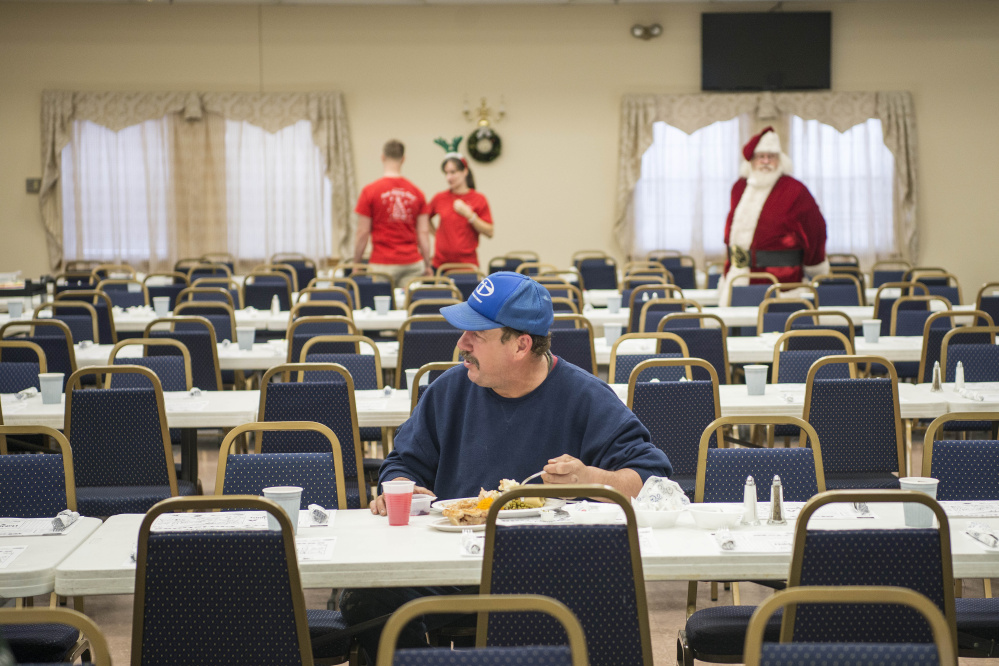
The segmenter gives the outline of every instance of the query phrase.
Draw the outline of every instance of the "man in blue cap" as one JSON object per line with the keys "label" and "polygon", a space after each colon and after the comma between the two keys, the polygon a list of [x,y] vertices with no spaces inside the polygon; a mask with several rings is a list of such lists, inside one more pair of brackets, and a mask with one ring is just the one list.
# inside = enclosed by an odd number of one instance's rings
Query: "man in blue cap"
{"label": "man in blue cap", "polygon": [[[452,325],[465,331],[457,345],[464,363],[445,372],[430,384],[411,416],[398,430],[394,448],[380,468],[380,482],[399,479],[415,481],[417,493],[431,494],[444,499],[476,496],[481,488],[497,489],[501,478],[523,479],[542,469],[544,483],[595,483],[613,486],[627,496],[635,496],[649,476],[670,476],[672,469],[665,454],[651,444],[649,432],[604,381],[549,352],[554,315],[549,291],[535,280],[519,273],[497,272],[484,279],[465,303],[444,307],[440,311]],[[344,591],[340,607],[351,626],[389,612],[413,598],[435,594],[476,593],[475,588],[431,587]],[[424,645],[425,627],[411,628],[400,636],[399,646],[412,647]],[[379,628],[359,635],[369,658],[375,659]],[[387,514],[382,496],[370,505],[373,513]]]}

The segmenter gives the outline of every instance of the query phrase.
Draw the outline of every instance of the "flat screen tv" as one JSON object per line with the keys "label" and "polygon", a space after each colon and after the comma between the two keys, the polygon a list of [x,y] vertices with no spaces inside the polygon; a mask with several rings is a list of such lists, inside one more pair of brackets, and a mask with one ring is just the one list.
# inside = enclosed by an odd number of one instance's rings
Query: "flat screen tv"
{"label": "flat screen tv", "polygon": [[831,30],[831,12],[769,12],[765,13],[702,13],[702,91],[822,90],[830,88]]}

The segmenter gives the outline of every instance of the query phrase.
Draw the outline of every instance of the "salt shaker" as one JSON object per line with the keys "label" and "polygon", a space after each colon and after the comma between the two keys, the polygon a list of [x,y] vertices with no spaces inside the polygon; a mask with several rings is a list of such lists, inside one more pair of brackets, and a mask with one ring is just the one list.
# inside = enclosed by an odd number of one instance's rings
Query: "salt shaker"
{"label": "salt shaker", "polygon": [[757,516],[757,501],[756,486],[752,476],[747,476],[744,490],[743,515],[740,521],[740,525],[754,526],[759,525],[760,522]]}
{"label": "salt shaker", "polygon": [[278,315],[280,312],[280,304],[278,296],[276,294],[272,296],[271,305],[271,315]]}
{"label": "salt shaker", "polygon": [[955,385],[954,390],[959,391],[965,388],[965,380],[964,367],[962,362],[958,361],[955,371]]}
{"label": "salt shaker", "polygon": [[942,392],[942,386],[941,371],[939,361],[935,361],[934,364],[932,376],[932,381],[931,392]]}
{"label": "salt shaker", "polygon": [[775,475],[772,482],[770,505],[771,503],[771,512],[770,517],[767,522],[768,525],[785,525],[786,521],[783,504],[783,496],[781,480],[779,476]]}

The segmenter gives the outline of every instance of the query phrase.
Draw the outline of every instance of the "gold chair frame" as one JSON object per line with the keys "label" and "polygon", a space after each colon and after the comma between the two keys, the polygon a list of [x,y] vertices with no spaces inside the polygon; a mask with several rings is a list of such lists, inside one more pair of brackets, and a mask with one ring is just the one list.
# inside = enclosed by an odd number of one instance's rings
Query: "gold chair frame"
{"label": "gold chair frame", "polygon": [[[177,340],[166,338],[144,338],[129,338],[116,343],[113,347],[109,355],[109,364],[113,366],[119,350],[127,346],[134,345],[143,345],[143,355],[148,356],[149,347],[154,346],[170,346],[178,348],[183,358],[186,386],[186,390],[193,389],[192,368],[190,354],[186,346],[181,342]],[[107,377],[107,387],[111,386],[111,377]]]}
{"label": "gold chair frame", "polygon": [[372,354],[375,360],[376,372],[377,388],[383,389],[383,382],[380,352],[374,340],[366,336],[358,334],[351,334],[349,335],[318,335],[311,338],[305,342],[301,351],[299,359],[287,361],[290,363],[296,362],[301,363],[306,363],[308,354],[311,348],[320,343],[341,342],[354,344],[354,353],[360,355],[360,344],[367,344],[372,350]]}
{"label": "gold chair frame", "polygon": [[35,353],[38,360],[39,369],[39,373],[43,373],[47,372],[47,359],[44,350],[37,344],[29,341],[13,339],[4,339],[0,338],[0,361],[2,361],[2,353],[4,349],[18,348],[23,349],[27,349]]}
{"label": "gold chair frame", "polygon": [[911,444],[902,427],[897,373],[893,364],[887,359],[882,356],[874,355],[839,355],[837,356],[828,356],[818,359],[811,367],[806,378],[806,388],[804,403],[803,419],[809,422],[812,395],[815,376],[820,369],[826,365],[837,363],[847,363],[854,364],[854,369],[859,368],[859,364],[864,363],[868,364],[879,363],[887,369],[891,384],[893,403],[893,414],[896,436],[897,462],[897,472],[902,476],[908,471],[908,461],[911,453],[909,449]]}
{"label": "gold chair frame", "polygon": [[[683,289],[673,284],[667,283],[659,283],[657,284],[643,284],[633,288],[629,297],[628,307],[629,309],[629,325],[630,323],[630,312],[634,309],[637,296],[642,293],[661,291],[670,295],[666,298],[684,299]],[[624,285],[630,278],[626,278],[622,282]],[[628,288],[627,286],[622,286],[622,290]],[[653,296],[649,299],[657,297]]]}
{"label": "gold chair frame", "polygon": [[142,284],[148,289],[147,283],[154,278],[162,278],[166,277],[171,278],[171,283],[178,278],[183,279],[185,285],[192,286],[188,278],[187,274],[177,271],[168,271],[164,272],[148,273],[142,281]]}
{"label": "gold chair frame", "polygon": [[783,301],[806,300],[803,296],[793,296],[785,298],[781,294],[792,291],[799,290],[804,290],[808,292],[812,295],[811,301],[813,309],[817,307],[819,303],[817,292],[815,288],[811,283],[805,282],[780,282],[767,288],[763,299],[771,299]]}
{"label": "gold chair frame", "polygon": [[951,275],[949,271],[943,267],[927,266],[913,266],[903,274],[903,281],[914,282],[921,275],[938,275],[942,274],[947,275]]}
{"label": "gold chair frame", "polygon": [[[954,328],[946,333],[942,341],[940,357],[941,373],[945,379],[947,375],[947,352],[951,339],[956,336],[974,333],[988,333],[992,344],[996,343],[996,333],[999,332],[999,326],[992,325],[983,326],[967,326]],[[960,311],[962,315],[975,314],[979,317],[986,317],[987,321],[991,321],[991,317],[983,311]],[[924,361],[925,359],[925,342],[924,344]],[[921,371],[923,367],[923,363],[921,362]]]}
{"label": "gold chair frame", "polygon": [[39,425],[17,426],[4,426],[0,419],[0,455],[8,455],[6,435],[44,435],[55,441],[61,453],[63,462],[65,488],[67,503],[67,509],[75,511],[77,508],[75,479],[73,466],[72,449],[66,435],[56,429]]}
{"label": "gold chair frame", "polygon": [[[106,292],[99,290],[99,284],[93,289],[80,289],[66,290],[54,295],[54,302],[59,303],[65,301],[76,301],[86,298],[91,298],[94,300],[89,304],[93,305],[96,313],[96,304],[99,299],[103,301],[109,315],[111,322],[111,330],[112,344],[118,341],[117,331],[114,325],[113,310],[113,305],[109,296]],[[148,305],[148,292],[146,295],[146,302]],[[94,338],[95,344],[98,338]]]}
{"label": "gold chair frame", "polygon": [[204,262],[199,259],[195,263],[188,268],[186,273],[189,285],[192,281],[192,276],[195,271],[200,270],[212,269],[214,275],[205,277],[218,277],[214,274],[221,272],[222,276],[232,280],[232,271],[226,264],[215,262]]}
{"label": "gold chair frame", "polygon": [[403,309],[409,311],[413,303],[423,300],[437,300],[442,297],[436,296],[431,299],[413,299],[414,293],[422,289],[428,289],[439,290],[448,289],[451,294],[451,298],[459,302],[463,300],[460,290],[448,278],[446,283],[442,282],[427,284],[421,284],[417,286],[413,286],[414,283],[410,283],[406,290]]}
{"label": "gold chair frame", "polygon": [[770,273],[762,272],[749,272],[751,273],[737,275],[733,277],[726,283],[727,295],[727,302],[731,304],[732,298],[732,293],[733,287],[743,285],[736,285],[739,280],[745,280],[747,287],[754,279],[758,280],[769,281],[772,285],[776,285],[780,284],[776,277]]}
{"label": "gold chair frame", "polygon": [[854,274],[846,272],[840,272],[838,273],[829,273],[815,276],[811,280],[812,286],[816,288],[815,295],[815,307],[822,305],[817,293],[817,286],[823,282],[836,281],[842,281],[848,279],[853,282],[856,288],[859,305],[867,305],[864,290],[860,280]]}
{"label": "gold chair frame", "polygon": [[298,301],[302,302],[302,294],[313,290],[324,291],[331,288],[338,288],[346,290],[351,297],[351,303],[353,308],[359,308],[360,300],[359,288],[356,282],[352,278],[346,277],[335,277],[318,278],[313,278],[304,289],[300,291]]}
{"label": "gold chair frame", "polygon": [[[363,454],[359,432],[354,383],[349,371],[344,366],[333,363],[307,363],[285,363],[272,367],[265,372],[260,382],[260,395],[257,418],[259,423],[273,423],[282,424],[290,422],[268,422],[264,420],[267,390],[270,378],[279,374],[286,378],[292,372],[297,373],[297,382],[302,382],[305,372],[317,371],[338,373],[343,378],[347,388],[348,401],[351,414],[353,443],[356,479],[359,485],[361,508],[368,508],[368,489],[364,479],[363,462]],[[341,448],[345,445],[330,432]],[[260,440],[255,450],[259,453]]]}
{"label": "gold chair frame", "polygon": [[491,612],[534,612],[550,615],[561,624],[567,634],[573,666],[589,666],[588,655],[583,630],[576,616],[563,604],[551,598],[537,595],[456,595],[443,597],[426,597],[408,602],[394,612],[383,629],[379,644],[377,666],[392,666],[395,655],[398,637],[407,624],[423,615],[449,613],[476,613],[481,617]]}
{"label": "gold chair frame", "polygon": [[999,421],[999,411],[982,411],[980,412],[951,412],[940,416],[933,420],[927,428],[924,437],[924,446],[922,460],[922,476],[931,477],[933,447],[938,433],[948,421]]}
{"label": "gold chair frame", "polygon": [[[835,338],[843,344],[845,355],[850,356],[855,354],[853,342],[840,332],[833,330],[790,330],[781,334],[774,346],[774,352],[772,364],[773,370],[772,375],[774,383],[778,383],[779,374],[780,352],[788,350],[784,348],[795,337],[828,337]],[[858,377],[858,367],[852,363],[849,368],[849,375],[852,380]]]}
{"label": "gold chair frame", "polygon": [[[338,294],[346,298],[346,303],[351,311],[357,308],[359,301],[350,290],[339,286],[332,285],[325,287],[307,287],[298,292],[298,296],[296,304],[302,304],[307,303],[323,305],[329,302],[344,302],[333,299],[313,299],[313,294],[318,294],[329,293]],[[342,281],[345,278],[334,278]]]}
{"label": "gold chair frame", "polygon": [[[447,320],[441,315],[413,315],[405,319],[399,328],[397,334],[398,347],[397,364],[395,374],[395,389],[402,389],[401,384],[405,369],[402,366],[404,343],[404,333],[409,330],[414,322],[446,322]],[[457,345],[451,358],[456,358],[458,351]]]}
{"label": "gold chair frame", "polygon": [[72,433],[71,426],[73,393],[77,389],[82,389],[82,378],[91,375],[105,376],[105,387],[91,390],[108,390],[106,386],[110,384],[110,375],[116,373],[141,374],[151,381],[157,405],[161,436],[163,443],[166,469],[171,495],[174,497],[178,496],[178,487],[174,459],[166,416],[162,386],[157,376],[149,369],[141,366],[131,365],[122,365],[112,366],[92,366],[79,369],[72,373],[67,382],[65,390],[65,402],[64,433]]}
{"label": "gold chair frame", "polygon": [[592,367],[582,369],[589,370],[595,377],[598,373],[598,366],[595,353],[594,335],[594,331],[592,323],[582,315],[566,313],[555,313],[554,318],[555,321],[570,321],[574,322],[574,329],[584,328],[588,330],[589,334],[590,362]]}
{"label": "gold chair frame", "polygon": [[434,306],[444,307],[461,303],[462,301],[456,298],[423,298],[409,304],[406,309],[407,317],[419,316],[414,312],[418,307],[429,306],[433,307]]}
{"label": "gold chair frame", "polygon": [[[451,362],[434,362],[425,364],[419,368],[414,376],[414,384],[417,388],[423,375],[430,372],[437,371],[444,371],[461,364],[460,361],[455,360]],[[410,414],[414,411],[418,401],[418,390],[412,392],[410,402]],[[457,347],[455,356],[457,356]]]}
{"label": "gold chair frame", "polygon": [[926,296],[901,296],[895,300],[892,306],[891,314],[890,335],[895,337],[896,333],[897,315],[901,303],[923,302],[926,303],[927,310],[931,310],[931,303],[934,301],[941,301],[944,305],[943,311],[949,311],[953,310],[953,306],[949,300],[942,296],[934,295]]}
{"label": "gold chair frame", "polygon": [[[227,291],[233,300],[232,306],[236,309],[243,309],[242,293],[242,289],[240,285],[235,279],[220,277],[202,277],[197,279],[188,286],[196,288],[218,288]],[[235,296],[233,299],[233,292],[235,292]],[[235,300],[238,299],[238,304]]]}
{"label": "gold chair frame", "polygon": [[201,255],[200,260],[202,261],[214,263],[232,263],[234,266],[236,262],[235,256],[228,252],[211,252]]}
{"label": "gold chair frame", "polygon": [[98,323],[96,310],[93,305],[82,301],[78,301],[67,299],[42,304],[36,307],[33,313],[33,320],[40,320],[39,313],[45,310],[51,310],[53,314],[52,320],[56,312],[60,307],[81,308],[85,309],[91,318],[92,328],[92,340],[96,345],[99,341]]}
{"label": "gold chair frame", "polygon": [[[348,304],[341,301],[331,300],[319,300],[317,301],[306,301],[297,303],[292,306],[290,313],[290,321],[294,322],[301,319],[315,317],[323,317],[332,316],[345,318],[353,322],[353,311]],[[331,308],[343,313],[336,315],[318,315],[302,314],[318,308]]]}
{"label": "gold chair frame", "polygon": [[[930,626],[937,649],[940,665],[957,666],[957,660],[947,620],[938,608],[925,596],[907,588],[880,586],[799,586],[781,591],[760,603],[750,620],[743,655],[746,666],[759,666],[766,625],[776,610],[785,608],[785,616],[800,603],[847,604],[893,604],[907,606],[920,613]],[[781,643],[787,643],[782,634]]]}
{"label": "gold chair frame", "polygon": [[[619,347],[625,340],[640,339],[669,340],[674,342],[680,347],[681,353],[683,358],[690,358],[689,353],[689,349],[686,343],[681,337],[674,333],[668,332],[640,332],[636,333],[627,333],[622,335],[612,344],[609,361],[609,368],[608,375],[609,383],[614,383],[616,372],[616,361]],[[688,370],[688,380],[690,377],[689,368]],[[660,346],[657,342],[656,349]],[[654,351],[651,353],[659,353]]]}
{"label": "gold chair frame", "polygon": [[131,284],[137,284],[141,287],[139,291],[143,294],[144,305],[150,305],[151,303],[149,293],[144,281],[141,282],[137,279],[106,278],[97,283],[96,289],[97,291],[106,292],[105,287],[107,285],[111,285],[122,284],[126,285]]}
{"label": "gold chair frame", "polygon": [[717,315],[699,311],[697,312],[681,312],[669,314],[662,318],[657,327],[657,332],[663,332],[668,322],[683,319],[698,319],[700,324],[699,328],[705,328],[704,324],[708,321],[713,321],[717,323],[717,328],[721,329],[723,346],[722,349],[723,354],[726,384],[732,383],[732,373],[729,361],[727,348],[728,328],[724,321]]}
{"label": "gold chair frame", "polygon": [[0,608],[0,625],[55,624],[73,627],[83,634],[71,652],[71,659],[75,661],[83,652],[90,651],[92,662],[95,666],[111,666],[110,650],[106,637],[92,620],[81,612],[67,608]]}
{"label": "gold chair frame", "polygon": [[[928,365],[929,335],[933,323],[939,319],[950,318],[950,328],[941,342],[941,348],[939,356],[942,377],[946,378],[946,370],[944,350],[951,339],[950,333],[957,331],[957,335],[972,332],[983,332],[992,325],[992,317],[982,310],[944,310],[932,312],[924,324],[922,338],[922,345],[917,380],[918,384],[926,374]],[[958,317],[966,317],[974,316],[976,321],[981,318],[990,323],[986,326],[959,326],[955,320]]]}
{"label": "gold chair frame", "polygon": [[66,339],[68,350],[68,355],[71,371],[72,372],[77,369],[77,364],[75,354],[75,349],[71,332],[66,324],[56,319],[47,318],[45,319],[36,319],[9,321],[0,326],[0,340],[5,341],[15,341],[16,339],[6,337],[5,333],[9,329],[14,330],[20,328],[28,328],[28,336],[34,336],[36,326],[50,326],[58,328]]}
{"label": "gold chair frame", "polygon": [[[680,304],[684,309],[674,314],[680,314],[688,312],[692,308],[698,313],[702,312],[702,308],[700,304],[694,300],[683,298],[681,289],[681,298],[661,298],[657,297],[651,298],[646,301],[641,301],[642,304],[639,316],[639,331],[633,332],[641,332],[645,331],[645,325],[648,314],[653,305]],[[635,294],[633,291],[631,300],[633,303]],[[666,285],[672,287],[676,285]],[[629,323],[631,318],[629,315]],[[631,311],[629,307],[629,314]]]}
{"label": "gold chair frame", "polygon": [[704,368],[709,373],[712,384],[715,408],[714,418],[717,419],[721,417],[720,409],[719,380],[716,369],[706,360],[698,358],[687,357],[685,358],[670,358],[648,359],[637,364],[633,369],[628,379],[627,405],[629,409],[633,409],[633,403],[636,384],[640,375],[644,370],[654,367],[668,367],[685,366],[685,374],[687,381],[692,379],[692,367]]}
{"label": "gold chair frame", "polygon": [[210,345],[212,353],[216,379],[216,386],[213,390],[222,390],[221,372],[218,354],[217,340],[214,328],[210,321],[203,317],[199,316],[175,316],[155,319],[147,324],[143,336],[145,338],[151,338],[150,334],[155,327],[162,324],[169,324],[170,333],[174,331],[176,323],[196,323],[204,326],[210,335]]}
{"label": "gold chair frame", "polygon": [[98,273],[105,272],[109,278],[112,272],[129,273],[134,281],[137,274],[135,268],[127,264],[104,263],[94,267],[91,271],[91,275],[95,282],[99,283],[102,279]]}
{"label": "gold chair frame", "polygon": [[875,294],[873,315],[877,317],[880,310],[880,303],[882,296],[882,292],[891,289],[900,289],[900,296],[895,298],[896,301],[898,297],[915,295],[914,293],[917,289],[922,291],[922,295],[927,296],[930,294],[925,284],[909,282],[887,282],[878,287]]}
{"label": "gold chair frame", "polygon": [[[228,289],[220,287],[214,287],[196,286],[203,281],[210,278],[203,278],[196,281],[196,285],[191,287],[186,287],[179,292],[176,299],[176,305],[183,303],[224,303],[235,311],[235,305],[232,296]],[[198,294],[202,294],[218,296],[224,296],[224,300],[195,300],[194,296]]]}
{"label": "gold chair frame", "polygon": [[602,250],[577,250],[571,256],[570,260],[574,265],[577,260],[586,259],[601,259],[612,258],[609,254]]}
{"label": "gold chair frame", "polygon": [[[292,288],[293,282],[287,273],[275,270],[274,271],[254,269],[245,277],[241,293],[241,297],[244,304],[246,301],[245,291],[247,284],[256,284],[256,278],[262,277],[275,278],[279,277],[283,279],[286,289],[287,301],[289,304],[293,303],[292,295],[294,291],[298,291]],[[289,266],[287,270],[292,270]]]}
{"label": "gold chair frame", "polygon": [[981,301],[983,297],[988,295],[986,292],[994,290],[999,291],[999,282],[986,282],[978,291],[976,297],[976,310],[982,310]]}
{"label": "gold chair frame", "polygon": [[484,275],[476,264],[471,263],[453,262],[447,262],[440,265],[435,271],[435,276],[445,276],[451,272],[468,273],[474,273]]}
{"label": "gold chair frame", "polygon": [[265,263],[255,265],[250,274],[268,272],[274,272],[284,274],[288,279],[292,293],[299,291],[299,287],[297,279],[297,272],[294,267],[289,264],[279,263]]}
{"label": "gold chair frame", "polygon": [[[182,302],[178,299],[173,311],[174,317],[193,316],[182,314],[186,311],[193,311],[215,309],[223,308],[230,319],[230,329],[232,336],[236,335],[237,326],[234,311],[230,304],[222,301],[186,301]],[[199,315],[193,315],[203,319],[211,324],[210,320]]]}
{"label": "gold chair frame", "polygon": [[[625,515],[631,559],[636,603],[636,614],[638,621],[643,663],[647,666],[653,666],[653,655],[644,577],[638,534],[636,516],[629,500],[619,491],[609,486],[595,484],[535,485],[518,486],[502,494],[494,500],[487,514],[480,593],[485,596],[491,593],[494,545],[499,512],[506,503],[521,497],[540,497],[545,498],[574,497],[602,498],[621,507]],[[488,615],[479,614],[476,633],[477,645],[484,646],[488,636]]]}
{"label": "gold chair frame", "polygon": [[277,503],[263,497],[244,495],[223,496],[170,498],[157,503],[146,514],[139,528],[132,626],[131,660],[133,665],[137,666],[141,664],[143,637],[143,612],[145,605],[145,588],[149,533],[155,519],[165,513],[229,509],[265,511],[278,522],[282,533],[290,587],[290,594],[294,608],[297,638],[302,666],[314,666],[303,590],[298,565],[293,527],[287,514]]}
{"label": "gold chair frame", "polygon": [[[286,363],[293,363],[297,361],[292,356],[292,346],[294,338],[294,332],[298,327],[306,324],[325,323],[344,323],[348,325],[349,335],[358,335],[358,331],[352,319],[345,316],[337,315],[310,315],[296,318],[292,318],[286,333],[286,339],[288,343],[288,352]],[[314,337],[325,337],[333,334],[323,334]]]}
{"label": "gold chair frame", "polygon": [[[944,613],[948,627],[948,634],[953,650],[957,653],[957,640],[952,554],[949,524],[946,514],[940,504],[926,494],[918,491],[894,490],[870,490],[854,491],[840,490],[821,493],[806,502],[796,521],[788,587],[800,587],[802,563],[809,518],[823,506],[835,503],[917,503],[928,507],[934,514],[938,522],[943,574],[942,586],[944,597]],[[789,642],[793,636],[795,616],[795,609],[792,605],[784,612],[781,631],[781,642]]]}
{"label": "gold chair frame", "polygon": [[[219,452],[215,485],[217,495],[223,495],[226,466],[229,455],[267,455],[253,451],[246,453],[230,453],[236,438],[247,433],[271,431],[309,431],[321,434],[329,439],[335,466],[334,474],[338,490],[346,487],[341,448],[340,442],[333,431],[328,427],[318,422],[304,421],[289,421],[261,422],[243,423],[229,431],[222,441]],[[347,511],[346,496],[345,492],[337,492],[338,509]]]}
{"label": "gold chair frame", "polygon": [[851,348],[853,348],[852,342],[856,337],[856,331],[852,320],[844,311],[824,309],[821,312],[816,309],[802,310],[791,313],[785,324],[784,332],[794,331],[793,322],[800,318],[811,317],[815,326],[821,325],[820,318],[831,317],[839,317],[843,319],[849,331],[849,338],[851,341]]}
{"label": "gold chair frame", "polygon": [[570,310],[569,312],[562,310],[554,310],[555,314],[580,314],[579,309],[574,301],[566,297],[551,296],[551,299],[553,307],[557,304],[568,306]]}

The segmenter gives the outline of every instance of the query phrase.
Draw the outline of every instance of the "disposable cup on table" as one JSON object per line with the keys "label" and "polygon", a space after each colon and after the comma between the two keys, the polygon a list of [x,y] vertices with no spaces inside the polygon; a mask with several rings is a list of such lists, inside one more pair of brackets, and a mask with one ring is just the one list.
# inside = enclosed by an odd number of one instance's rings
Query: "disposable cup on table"
{"label": "disposable cup on table", "polygon": [[[294,486],[279,486],[263,488],[263,496],[277,503],[285,512],[288,516],[293,528],[293,533],[297,533],[298,520],[301,500],[302,488]],[[268,528],[271,530],[280,530],[280,526],[276,518],[268,512]]]}
{"label": "disposable cup on table", "polygon": [[879,340],[881,325],[881,319],[873,319],[871,320],[863,320],[862,324],[863,330],[863,335],[866,343],[871,344],[877,344]]}
{"label": "disposable cup on table", "polygon": [[23,313],[23,302],[19,299],[16,299],[8,301],[8,312],[11,319],[15,319],[21,317]]}
{"label": "disposable cup on table", "polygon": [[608,296],[607,301],[607,311],[612,314],[617,313],[620,311],[622,300],[621,294],[616,294]]}
{"label": "disposable cup on table", "polygon": [[604,336],[607,344],[612,345],[622,335],[623,327],[621,323],[604,323]]}
{"label": "disposable cup on table", "polygon": [[[904,522],[906,526],[915,527],[933,527],[934,512],[925,505],[907,502],[903,504]],[[936,499],[938,480],[933,478],[923,477],[903,477],[899,479],[901,490],[912,490],[922,492]]]}
{"label": "disposable cup on table", "polygon": [[415,389],[415,379],[418,369],[416,368],[405,369],[406,384],[409,394],[411,400],[412,400],[412,396]]}
{"label": "disposable cup on table", "polygon": [[63,386],[64,373],[59,372],[55,373],[38,373],[41,390],[43,404],[60,404]]}
{"label": "disposable cup on table", "polygon": [[413,493],[415,489],[415,481],[396,480],[383,482],[382,484],[388,516],[389,526],[403,526],[409,524]]}
{"label": "disposable cup on table", "polygon": [[767,381],[767,377],[768,365],[745,365],[744,369],[748,394],[752,396],[764,395]]}
{"label": "disposable cup on table", "polygon": [[391,301],[391,296],[380,295],[374,297],[375,310],[378,315],[385,315],[389,312]]}
{"label": "disposable cup on table", "polygon": [[157,317],[164,317],[168,316],[170,299],[168,296],[159,296],[153,298],[153,304],[155,313]]}
{"label": "disposable cup on table", "polygon": [[255,338],[255,327],[249,326],[238,326],[236,330],[238,347],[242,350],[252,350]]}

